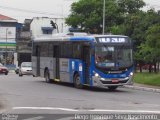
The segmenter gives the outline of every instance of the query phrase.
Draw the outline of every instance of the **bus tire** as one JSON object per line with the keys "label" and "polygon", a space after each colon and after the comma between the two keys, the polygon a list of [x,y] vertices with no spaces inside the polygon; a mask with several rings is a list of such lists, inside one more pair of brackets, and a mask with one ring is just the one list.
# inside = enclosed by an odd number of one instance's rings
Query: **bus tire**
{"label": "bus tire", "polygon": [[118,87],[119,86],[108,86],[108,89],[112,91],[116,90]]}
{"label": "bus tire", "polygon": [[8,75],[8,72],[6,72],[5,75]]}
{"label": "bus tire", "polygon": [[83,85],[81,83],[79,74],[75,74],[74,77],[74,86],[79,89],[83,88]]}
{"label": "bus tire", "polygon": [[47,70],[45,70],[44,74],[45,80],[47,83],[51,83],[50,74],[49,76],[49,71]]}

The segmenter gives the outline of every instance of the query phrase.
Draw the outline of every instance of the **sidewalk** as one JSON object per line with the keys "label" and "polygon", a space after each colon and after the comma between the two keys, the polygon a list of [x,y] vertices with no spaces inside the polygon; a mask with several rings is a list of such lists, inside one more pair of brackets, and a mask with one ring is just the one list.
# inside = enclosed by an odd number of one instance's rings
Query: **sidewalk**
{"label": "sidewalk", "polygon": [[134,83],[133,85],[125,85],[126,88],[128,88],[132,89],[145,91],[154,92],[160,93],[160,87],[158,86],[145,85],[143,84]]}

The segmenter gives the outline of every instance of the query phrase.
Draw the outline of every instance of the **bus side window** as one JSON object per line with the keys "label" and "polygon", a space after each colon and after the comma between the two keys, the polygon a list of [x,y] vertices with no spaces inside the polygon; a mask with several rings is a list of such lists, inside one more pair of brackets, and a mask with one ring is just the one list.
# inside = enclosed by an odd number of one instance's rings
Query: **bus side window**
{"label": "bus side window", "polygon": [[77,43],[75,44],[73,44],[73,53],[72,57],[76,59],[79,59],[81,55],[81,45]]}
{"label": "bus side window", "polygon": [[60,57],[60,49],[58,48],[61,48],[57,45],[56,45],[54,46],[53,47],[53,57],[58,58]]}
{"label": "bus side window", "polygon": [[49,44],[48,47],[48,53],[49,57],[53,57],[54,53],[53,54],[54,50],[53,52],[54,49],[53,44]]}

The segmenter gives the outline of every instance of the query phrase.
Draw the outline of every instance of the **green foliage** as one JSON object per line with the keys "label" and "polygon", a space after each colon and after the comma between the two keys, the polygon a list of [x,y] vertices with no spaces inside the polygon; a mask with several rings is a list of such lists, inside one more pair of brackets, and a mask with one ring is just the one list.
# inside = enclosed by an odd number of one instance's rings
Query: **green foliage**
{"label": "green foliage", "polygon": [[158,28],[154,28],[157,27],[158,27],[160,23],[160,17],[158,14],[158,13],[151,9],[152,10],[150,10],[146,12],[139,11],[138,13],[128,15],[126,21],[130,21],[127,23],[126,24],[126,28],[128,29],[126,33],[125,34],[129,36],[133,39],[134,43],[135,56],[134,57],[137,62],[150,63],[154,63],[159,61],[158,58],[159,60],[158,56],[160,56],[159,50],[160,52],[160,46],[156,47],[157,44],[158,46],[159,36],[158,32],[159,34]]}
{"label": "green foliage", "polygon": [[118,35],[124,35],[126,32],[126,26],[124,25],[114,25],[116,26],[112,26],[110,29],[111,33],[114,34],[118,34],[116,35],[120,34]]}
{"label": "green foliage", "polygon": [[144,0],[118,0],[118,4],[120,7],[122,12],[125,13],[132,14],[138,12],[140,8],[141,8],[146,4],[142,1]]}
{"label": "green foliage", "polygon": [[160,86],[160,74],[156,74],[152,73],[153,74],[145,73],[136,73],[134,77],[134,82],[138,83],[143,84],[149,85]]}
{"label": "green foliage", "polygon": [[78,27],[85,31],[89,31],[88,30],[92,32],[95,28],[99,31],[101,29],[100,24],[101,26],[102,17],[99,16],[102,16],[102,7],[99,7],[102,5],[100,1],[98,0],[79,0],[81,1],[72,4],[71,11],[72,11],[71,15],[67,18],[66,19],[66,23],[71,26],[75,28],[76,27]]}
{"label": "green foliage", "polygon": [[160,62],[160,24],[156,24],[150,27],[149,28],[146,34],[146,41],[145,45],[149,47],[151,51],[152,57],[153,58],[149,58],[154,62]]}
{"label": "green foliage", "polygon": [[[78,27],[85,31],[88,31],[92,33],[102,33],[102,29],[103,13],[103,0],[79,0],[79,2],[76,2],[72,4],[71,11],[72,12],[68,18],[66,18],[66,24],[67,24],[73,27]],[[126,15],[129,13],[136,13],[139,9],[140,8],[144,6],[144,2],[141,0],[129,0],[129,2],[128,2],[125,0],[106,0],[106,2],[105,7],[106,5],[105,14],[106,28],[106,32],[112,32],[114,26],[120,25],[124,23]]]}

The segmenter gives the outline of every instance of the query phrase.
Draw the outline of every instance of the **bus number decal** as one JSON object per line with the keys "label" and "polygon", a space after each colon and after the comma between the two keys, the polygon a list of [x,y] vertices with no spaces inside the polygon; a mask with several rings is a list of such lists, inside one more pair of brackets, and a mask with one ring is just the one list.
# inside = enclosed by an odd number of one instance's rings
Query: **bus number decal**
{"label": "bus number decal", "polygon": [[79,71],[82,71],[82,64],[80,62],[79,67]]}
{"label": "bus number decal", "polygon": [[75,66],[75,62],[73,60],[72,62],[72,70],[74,70]]}
{"label": "bus number decal", "polygon": [[125,43],[126,42],[125,38],[99,38],[99,42],[102,43]]}

